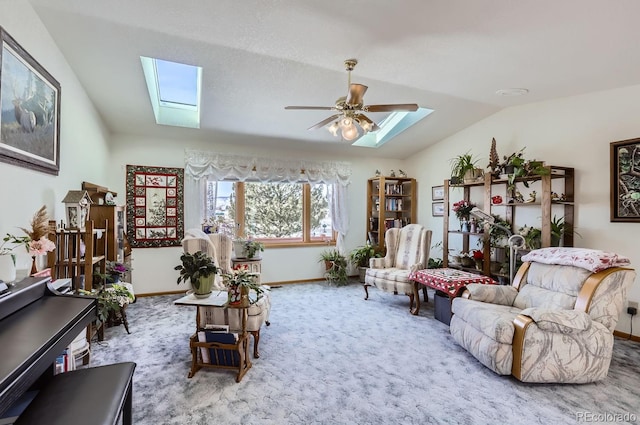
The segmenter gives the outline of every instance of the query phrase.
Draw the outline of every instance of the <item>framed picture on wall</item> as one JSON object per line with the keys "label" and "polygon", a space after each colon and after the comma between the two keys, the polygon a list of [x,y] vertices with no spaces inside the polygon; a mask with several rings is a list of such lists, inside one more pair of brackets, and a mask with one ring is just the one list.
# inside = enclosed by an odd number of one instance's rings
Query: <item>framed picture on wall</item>
{"label": "framed picture on wall", "polygon": [[59,139],[60,84],[0,26],[0,161],[5,162],[55,175],[59,174],[60,152]]}
{"label": "framed picture on wall", "polygon": [[611,173],[610,182],[611,186],[610,191],[610,222],[640,222],[640,138],[620,141],[610,143],[610,165]]}
{"label": "framed picture on wall", "polygon": [[433,201],[442,200],[444,199],[444,187],[445,186],[442,185],[438,186],[433,186],[432,189],[432,199]]}
{"label": "framed picture on wall", "polygon": [[436,217],[439,216],[444,216],[444,202],[433,202],[432,205],[432,216]]}

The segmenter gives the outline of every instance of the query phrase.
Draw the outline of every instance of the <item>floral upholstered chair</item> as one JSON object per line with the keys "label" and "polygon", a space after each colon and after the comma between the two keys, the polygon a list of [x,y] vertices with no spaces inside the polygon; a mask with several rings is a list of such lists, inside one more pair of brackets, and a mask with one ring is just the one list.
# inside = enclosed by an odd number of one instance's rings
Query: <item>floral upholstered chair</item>
{"label": "floral upholstered chair", "polygon": [[[397,294],[404,294],[409,296],[409,307],[412,314],[417,314],[419,307],[418,291],[413,282],[409,280],[410,273],[417,270],[426,269],[428,263],[432,231],[417,224],[411,224],[401,228],[391,228],[386,231],[385,236],[386,255],[382,258],[370,258],[370,266],[366,271],[364,287],[365,291],[365,299],[369,298],[368,287],[373,286],[386,292]],[[414,310],[414,300],[416,305]]]}
{"label": "floral upholstered chair", "polygon": [[[232,268],[231,264],[232,252],[232,239],[226,234],[207,234],[198,229],[187,229],[185,233],[185,237],[182,241],[183,251],[190,253],[201,251],[205,252],[214,259],[216,266],[220,268],[222,273],[229,273]],[[263,293],[258,297],[255,293],[250,294],[250,298],[255,301],[248,309],[247,331],[253,335],[254,343],[253,351],[254,358],[259,358],[259,347],[260,331],[263,324],[270,325],[269,318],[271,306],[270,287],[262,284]],[[200,320],[199,327],[204,328],[206,324],[229,325],[230,331],[234,332],[241,330],[241,314],[239,309],[224,309],[212,307],[198,307],[200,311]],[[227,289],[222,282],[222,277],[217,275],[214,285],[214,289],[227,291]]]}
{"label": "floral upholstered chair", "polygon": [[523,262],[511,286],[484,285],[470,284],[462,298],[454,298],[452,305],[453,316],[449,328],[454,339],[484,365],[501,375],[511,374],[522,382],[557,383],[584,383],[602,380],[607,376],[612,354],[614,340],[613,333],[627,297],[627,292],[635,280],[635,270],[623,267],[629,265],[629,258],[601,251],[577,248],[545,248],[532,251],[521,258]]}

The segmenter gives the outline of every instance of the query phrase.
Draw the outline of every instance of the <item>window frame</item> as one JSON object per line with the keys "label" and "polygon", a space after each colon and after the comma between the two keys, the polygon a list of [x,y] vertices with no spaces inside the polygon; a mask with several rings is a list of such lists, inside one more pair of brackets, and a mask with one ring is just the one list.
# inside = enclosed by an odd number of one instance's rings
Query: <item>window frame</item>
{"label": "window frame", "polygon": [[[271,238],[254,238],[261,242],[267,247],[284,248],[305,246],[332,245],[336,245],[337,233],[332,229],[330,240],[322,239],[313,239],[311,235],[311,183],[305,182],[295,183],[281,182],[285,184],[302,184],[302,240],[288,240],[284,238],[275,239]],[[246,237],[245,229],[246,229],[244,218],[245,214],[245,182],[241,181],[233,181],[235,187],[234,189],[236,206],[235,207],[235,221],[237,225],[238,237]],[[280,182],[248,182],[254,183],[267,184]],[[327,183],[328,186],[336,183]],[[223,181],[232,181],[230,180],[220,180]]]}

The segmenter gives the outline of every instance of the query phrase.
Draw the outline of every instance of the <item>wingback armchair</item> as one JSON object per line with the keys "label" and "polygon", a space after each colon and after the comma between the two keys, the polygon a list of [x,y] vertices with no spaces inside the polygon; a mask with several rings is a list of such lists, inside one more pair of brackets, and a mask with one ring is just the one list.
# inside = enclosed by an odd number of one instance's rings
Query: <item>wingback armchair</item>
{"label": "wingback armchair", "polygon": [[418,314],[420,304],[417,287],[409,279],[409,275],[413,271],[427,268],[432,231],[418,224],[411,224],[401,228],[391,228],[386,231],[385,238],[386,255],[382,258],[370,258],[370,266],[366,271],[364,287],[365,291],[365,300],[369,298],[368,287],[373,286],[383,291],[398,294],[404,294],[409,296],[409,308],[412,314]]}
{"label": "wingback armchair", "polygon": [[586,383],[604,379],[608,373],[614,341],[613,333],[627,296],[627,292],[636,277],[635,270],[621,267],[629,264],[628,258],[600,251],[575,248],[542,248],[523,256],[523,263],[510,286],[469,284],[463,297],[453,299],[450,332],[454,339],[484,365],[501,375],[511,374],[522,382],[557,383]]}
{"label": "wingback armchair", "polygon": [[[215,264],[225,273],[231,271],[232,245],[232,239],[226,234],[207,234],[198,229],[189,229],[185,231],[185,237],[182,241],[182,245],[185,252],[193,253],[199,250],[205,252],[214,259]],[[254,342],[253,351],[254,358],[260,358],[259,350],[260,330],[263,324],[270,325],[269,319],[271,304],[270,287],[262,284],[263,293],[258,297],[255,293],[250,293],[250,298],[257,299],[248,309],[247,331],[252,334]],[[229,325],[230,331],[237,331],[241,329],[241,317],[240,310],[224,309],[209,307],[198,307],[200,311],[200,321],[199,326],[203,327],[207,324]],[[217,275],[214,284],[214,289],[226,290],[221,277]]]}

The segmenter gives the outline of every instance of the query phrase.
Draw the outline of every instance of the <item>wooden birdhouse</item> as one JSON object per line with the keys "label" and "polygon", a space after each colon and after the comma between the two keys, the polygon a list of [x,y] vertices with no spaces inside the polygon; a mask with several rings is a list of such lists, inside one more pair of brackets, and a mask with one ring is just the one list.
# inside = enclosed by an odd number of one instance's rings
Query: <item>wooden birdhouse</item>
{"label": "wooden birdhouse", "polygon": [[65,208],[67,220],[67,228],[84,230],[85,223],[89,216],[90,205],[93,204],[91,198],[86,190],[70,190],[62,201],[65,205]]}

